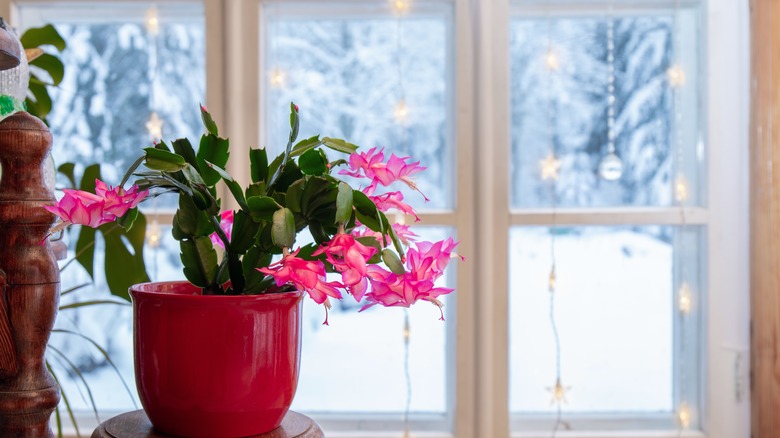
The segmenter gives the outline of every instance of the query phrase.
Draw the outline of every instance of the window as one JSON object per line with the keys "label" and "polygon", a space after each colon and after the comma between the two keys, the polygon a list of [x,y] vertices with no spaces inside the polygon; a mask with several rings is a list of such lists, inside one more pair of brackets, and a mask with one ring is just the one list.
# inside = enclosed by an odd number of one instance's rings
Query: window
{"label": "window", "polygon": [[[286,134],[285,117],[290,100],[301,106],[302,136],[321,133],[420,159],[430,169],[418,182],[431,201],[425,204],[415,192],[404,192],[423,218],[414,230],[426,237],[457,236],[466,259],[443,280],[458,291],[446,300],[444,325],[435,308],[420,306],[410,310],[409,371],[412,397],[407,399],[403,311],[358,313],[356,302],[337,303],[328,328],[320,326],[324,316],[319,307],[306,303],[302,371],[294,408],[314,416],[332,438],[400,435],[408,402],[410,430],[428,437],[531,438],[549,436],[557,423],[557,408],[550,404],[559,358],[561,383],[568,390],[558,431],[572,437],[678,437],[676,417],[684,401],[691,416],[687,437],[730,438],[748,434],[748,405],[745,399],[748,312],[747,289],[747,19],[747,6],[726,0],[571,1],[565,0],[414,0],[409,15],[395,17],[387,0],[161,0],[153,4],[107,0],[0,0],[0,11],[22,28],[54,22],[70,41],[65,80],[51,118],[57,160],[101,161],[106,178],[115,178],[139,145],[149,141],[145,127],[155,111],[164,124],[165,138],[200,133],[196,103],[205,101],[236,147],[264,147],[277,152]],[[132,360],[129,311],[113,309],[107,326],[102,314],[86,310],[68,321],[107,347],[132,388]],[[78,364],[91,382],[103,417],[134,408],[110,369],[85,351]],[[624,166],[616,182],[600,177],[598,166],[609,153],[608,24],[614,22],[614,151]],[[148,250],[150,273],[155,280],[177,275],[178,246],[170,240]],[[561,163],[555,183],[541,178],[540,165],[552,149]],[[550,319],[549,275],[554,247],[556,280],[553,308],[560,346],[560,359]],[[669,88],[668,70],[679,59],[687,81],[677,94]],[[162,199],[147,213],[160,224],[169,224],[171,203]],[[692,311],[683,318],[677,310],[682,284],[687,284]],[[678,174],[686,177],[687,198],[682,212],[675,199]],[[238,180],[250,179],[242,162],[230,161],[228,171]],[[143,25],[154,10],[161,26],[153,39]],[[77,396],[72,399],[83,410],[82,432],[89,429],[87,403]],[[556,54],[554,75],[545,68],[547,50]],[[62,344],[64,350],[79,352],[84,346]],[[64,280],[76,284],[88,278],[83,275]]]}

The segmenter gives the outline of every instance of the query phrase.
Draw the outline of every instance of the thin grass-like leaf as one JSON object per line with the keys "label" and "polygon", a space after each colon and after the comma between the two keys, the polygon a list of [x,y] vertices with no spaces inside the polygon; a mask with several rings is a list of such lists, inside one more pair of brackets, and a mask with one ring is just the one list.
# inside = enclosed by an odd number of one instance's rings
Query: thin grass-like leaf
{"label": "thin grass-like leaf", "polygon": [[83,283],[85,284],[78,285],[66,290],[66,291],[61,292],[60,295],[62,297],[88,286],[92,285],[92,283]]}
{"label": "thin grass-like leaf", "polygon": [[129,387],[116,366],[110,357],[106,350],[105,350],[98,344],[93,340],[85,335],[71,330],[63,329],[54,329],[51,333],[59,333],[68,334],[80,337],[84,339],[93,345],[103,356],[116,373],[123,385],[131,399],[133,403],[134,407],[138,408],[133,394]]}
{"label": "thin grass-like leaf", "polygon": [[69,304],[60,306],[58,310],[64,310],[78,308],[87,306],[107,304],[129,306],[132,304],[126,301],[106,300],[89,300],[91,301],[86,301]]}
{"label": "thin grass-like leaf", "polygon": [[[55,418],[56,422],[57,434],[58,438],[63,438],[62,422],[59,410],[59,405],[55,409]],[[47,358],[44,363],[52,376],[56,378],[55,374]]]}
{"label": "thin grass-like leaf", "polygon": [[[77,437],[81,438],[80,432],[68,398],[65,392],[61,391],[62,400],[65,404],[67,412],[74,427]],[[62,388],[62,386],[59,380],[56,375],[53,371],[48,361],[47,360],[46,365],[59,387]]]}
{"label": "thin grass-like leaf", "polygon": [[83,375],[76,365],[68,359],[66,355],[61,351],[55,347],[51,345],[47,345],[47,347],[59,355],[71,368],[79,378],[84,385],[87,392],[88,397],[97,421],[100,423],[100,421],[98,413],[92,392],[90,387]]}

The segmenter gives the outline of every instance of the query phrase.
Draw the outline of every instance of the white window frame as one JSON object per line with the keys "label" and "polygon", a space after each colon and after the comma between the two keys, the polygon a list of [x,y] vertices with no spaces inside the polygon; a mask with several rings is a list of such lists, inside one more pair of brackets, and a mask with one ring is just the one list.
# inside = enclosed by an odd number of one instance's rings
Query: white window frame
{"label": "white window frame", "polygon": [[[508,233],[511,225],[540,225],[550,223],[551,212],[543,210],[518,213],[510,211],[508,166],[502,166],[509,154],[509,65],[508,61],[510,0],[438,0],[454,4],[454,98],[456,168],[452,176],[458,185],[454,211],[422,213],[423,224],[453,226],[462,242],[458,250],[468,258],[457,270],[457,304],[449,324],[448,362],[452,368],[447,383],[455,387],[455,397],[448,403],[452,413],[452,432],[420,432],[413,436],[470,438],[545,437],[551,433],[510,433],[508,332]],[[701,432],[684,432],[683,437],[731,438],[749,435],[749,402],[735,400],[735,385],[746,381],[748,349],[748,186],[747,159],[749,26],[747,3],[730,0],[706,0],[702,34],[706,43],[702,79],[705,113],[703,117],[709,156],[705,178],[709,195],[706,208],[691,208],[686,212],[689,223],[707,223],[706,282],[709,286],[707,303],[705,377]],[[203,0],[206,21],[207,105],[236,145],[256,145],[262,137],[259,102],[266,101],[259,80],[262,60],[260,3],[264,0]],[[584,214],[559,208],[556,218],[558,224],[673,223],[680,211],[637,211],[602,209]],[[330,437],[398,437],[400,432],[338,431],[353,426],[353,419],[330,418],[322,422]],[[667,438],[678,436],[676,432],[621,431],[559,432],[560,437]],[[34,0],[0,0],[0,14],[15,23],[19,5],[36,4]],[[630,0],[636,6],[674,5],[674,0]],[[84,432],[96,424],[88,413],[79,419]],[[245,169],[230,169],[239,181],[250,180]],[[543,0],[524,0],[521,4],[530,8],[544,6]],[[587,9],[605,2],[576,2],[577,7]],[[386,0],[343,0],[358,4]],[[70,3],[66,0],[52,0],[38,3]],[[566,6],[561,0],[548,0],[552,4]],[[107,0],[136,4],[135,0]],[[158,0],[158,4],[180,0]],[[161,223],[171,217],[159,216]]]}

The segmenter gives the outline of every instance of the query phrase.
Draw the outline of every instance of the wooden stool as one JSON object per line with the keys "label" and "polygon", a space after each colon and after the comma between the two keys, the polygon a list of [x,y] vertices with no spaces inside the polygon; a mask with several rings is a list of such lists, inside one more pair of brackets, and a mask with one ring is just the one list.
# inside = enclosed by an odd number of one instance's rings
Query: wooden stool
{"label": "wooden stool", "polygon": [[[138,410],[114,417],[102,423],[92,434],[91,438],[169,438],[170,436],[154,430],[144,411]],[[259,435],[252,438],[325,438],[324,434],[316,422],[310,418],[290,410],[283,420],[281,426],[273,431]]]}

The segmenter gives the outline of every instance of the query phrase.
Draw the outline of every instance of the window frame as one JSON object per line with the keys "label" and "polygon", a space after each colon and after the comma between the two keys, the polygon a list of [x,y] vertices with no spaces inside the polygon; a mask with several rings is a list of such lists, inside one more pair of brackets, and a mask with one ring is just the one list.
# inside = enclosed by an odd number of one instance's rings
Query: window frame
{"label": "window frame", "polygon": [[[497,437],[532,438],[549,436],[549,432],[510,432],[509,396],[508,313],[508,232],[512,225],[541,225],[551,222],[551,211],[510,211],[508,166],[495,166],[509,154],[509,67],[508,63],[510,0],[429,0],[454,4],[454,97],[452,115],[455,119],[456,168],[452,175],[457,184],[455,211],[422,213],[423,224],[453,226],[461,242],[459,250],[468,260],[457,268],[457,297],[447,355],[453,370],[447,382],[457,389],[452,408],[452,432],[422,432],[423,437]],[[688,224],[708,224],[706,254],[708,296],[704,332],[703,403],[702,422],[704,431],[684,432],[685,437],[729,438],[749,434],[749,402],[734,395],[734,386],[746,381],[749,333],[748,270],[748,168],[747,161],[749,26],[748,5],[728,0],[703,0],[701,84],[705,111],[700,114],[710,157],[703,177],[710,195],[705,208],[686,208]],[[206,98],[210,110],[236,144],[250,145],[262,138],[259,102],[267,101],[258,81],[262,60],[260,0],[201,0],[204,5],[207,59]],[[662,211],[598,209],[589,212],[588,220],[576,212],[557,209],[557,224],[605,224],[605,215],[612,218],[609,223],[672,222],[680,210]],[[612,432],[560,432],[566,437],[667,438],[677,436],[676,431],[623,430]],[[338,431],[339,418],[322,421],[331,438],[397,436],[399,432]],[[16,22],[19,4],[71,3],[66,0],[0,0],[0,14]],[[674,0],[635,0],[632,6],[674,6]],[[79,417],[83,430],[96,426],[93,415]],[[230,169],[237,181],[249,181],[248,170]],[[525,0],[522,7],[539,9],[546,5],[542,0]],[[603,7],[607,1],[578,3],[575,8]],[[554,6],[573,7],[564,0],[548,0]],[[157,218],[161,223],[172,217],[160,212]],[[102,0],[135,4],[135,0]],[[341,0],[358,4],[370,0]],[[160,0],[156,3],[178,2],[182,0]],[[693,2],[681,0],[683,7]]]}

